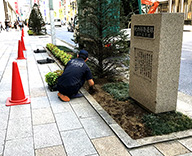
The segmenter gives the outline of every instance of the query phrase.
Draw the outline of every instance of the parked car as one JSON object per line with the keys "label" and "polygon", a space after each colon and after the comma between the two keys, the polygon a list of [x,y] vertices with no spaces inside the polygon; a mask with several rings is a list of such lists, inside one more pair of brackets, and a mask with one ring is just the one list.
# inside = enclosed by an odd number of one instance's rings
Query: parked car
{"label": "parked car", "polygon": [[57,26],[61,27],[61,20],[59,19],[54,19],[54,25]]}
{"label": "parked car", "polygon": [[[131,28],[126,28],[128,29],[124,29],[120,30],[120,33],[125,36],[126,36],[125,40],[126,42],[130,42],[131,38]],[[120,42],[122,40],[122,36],[120,35],[117,36],[110,39],[111,42]]]}
{"label": "parked car", "polygon": [[72,22],[68,22],[67,30],[71,32],[75,32],[76,27],[78,24],[78,19],[76,15],[74,18],[75,19],[70,21]]}
{"label": "parked car", "polygon": [[[130,42],[131,38],[131,20],[128,24],[128,28],[125,29],[121,29],[120,32],[123,32],[124,35],[126,35],[126,37],[125,41]],[[120,36],[119,35],[116,39],[115,37],[115,40],[121,40]]]}
{"label": "parked car", "polygon": [[123,29],[119,31],[124,33],[124,35],[127,35],[126,41],[130,41],[131,39],[131,28],[126,28],[128,29]]}
{"label": "parked car", "polygon": [[69,32],[74,32],[74,24],[70,22],[68,22],[67,29]]}

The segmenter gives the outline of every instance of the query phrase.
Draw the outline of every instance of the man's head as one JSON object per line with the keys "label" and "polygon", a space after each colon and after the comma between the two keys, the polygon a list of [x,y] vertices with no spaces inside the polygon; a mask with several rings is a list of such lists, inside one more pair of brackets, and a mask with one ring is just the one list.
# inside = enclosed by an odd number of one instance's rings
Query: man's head
{"label": "man's head", "polygon": [[85,60],[89,59],[88,58],[88,52],[85,50],[80,50],[79,55],[78,53],[79,57],[79,58],[83,58]]}

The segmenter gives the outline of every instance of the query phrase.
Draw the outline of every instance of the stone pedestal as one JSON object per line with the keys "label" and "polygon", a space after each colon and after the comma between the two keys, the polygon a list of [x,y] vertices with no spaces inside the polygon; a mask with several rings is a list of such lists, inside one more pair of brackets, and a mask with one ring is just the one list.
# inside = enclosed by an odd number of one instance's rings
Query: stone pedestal
{"label": "stone pedestal", "polygon": [[129,93],[130,97],[136,100],[142,105],[154,113],[158,113],[172,111],[176,110],[177,95],[178,89],[179,76],[182,42],[183,31],[184,15],[181,13],[162,13],[158,14],[133,15],[131,21],[132,25],[131,30],[131,42],[130,65],[130,86]]}

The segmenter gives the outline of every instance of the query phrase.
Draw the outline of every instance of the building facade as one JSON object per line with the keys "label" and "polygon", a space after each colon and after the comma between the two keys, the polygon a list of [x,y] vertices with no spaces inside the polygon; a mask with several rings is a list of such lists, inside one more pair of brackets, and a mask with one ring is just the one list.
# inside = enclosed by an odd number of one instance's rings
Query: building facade
{"label": "building facade", "polygon": [[1,0],[0,3],[0,11],[1,9],[0,13],[1,11],[0,16],[0,20],[4,25],[5,21],[7,22],[11,22],[9,23],[13,24],[13,22],[17,20],[18,17],[15,10],[15,4],[14,2],[10,0],[11,1],[5,0]]}
{"label": "building facade", "polygon": [[[49,0],[27,0],[23,1],[17,0],[0,0],[0,20],[3,24],[5,21],[9,21],[12,23],[17,20],[24,20],[29,16],[30,12],[30,7],[32,7],[34,3],[37,3],[40,7],[41,12],[44,18],[45,22],[49,22],[50,19],[49,14]],[[159,0],[160,3],[156,12],[171,12],[169,13],[184,12],[185,24],[192,24],[192,0]],[[74,20],[78,10],[77,1],[78,0],[51,0],[53,1],[54,13],[54,18],[59,18],[64,23],[72,22]],[[154,1],[156,0],[151,0]]]}
{"label": "building facade", "polygon": [[163,12],[178,13],[176,12],[184,13],[184,16],[185,24],[192,24],[192,0],[159,0],[160,2],[158,9],[158,12]]}

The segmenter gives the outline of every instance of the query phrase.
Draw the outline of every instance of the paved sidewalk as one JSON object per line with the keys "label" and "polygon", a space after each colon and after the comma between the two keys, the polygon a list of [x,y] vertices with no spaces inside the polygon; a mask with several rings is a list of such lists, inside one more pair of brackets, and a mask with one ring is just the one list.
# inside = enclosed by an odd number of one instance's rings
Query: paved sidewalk
{"label": "paved sidewalk", "polygon": [[[23,53],[28,60],[16,60],[18,52],[18,41],[21,37],[21,32],[12,30],[11,32],[4,32],[0,33],[0,107],[0,156],[164,156],[172,156],[176,155],[185,156],[192,156],[192,137],[188,138],[145,146],[133,149],[127,149],[98,114],[84,97],[70,100],[70,102],[61,102],[57,97],[57,92],[50,92],[45,81],[45,75],[50,71],[54,71],[59,69],[58,65],[55,63],[40,65],[35,61],[48,57],[48,53],[36,54],[32,52],[38,48],[42,49],[47,43],[51,42],[50,36],[28,36],[26,32],[24,39],[27,51]],[[17,61],[25,93],[25,95],[31,95],[31,104],[6,107],[5,104],[7,98],[11,96],[12,68],[12,61]],[[57,44],[65,44],[58,40]]]}

